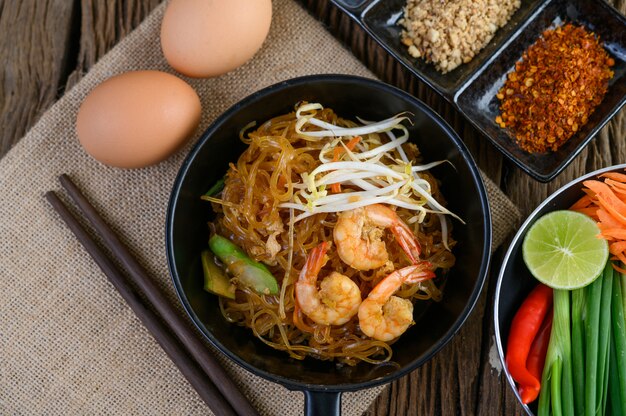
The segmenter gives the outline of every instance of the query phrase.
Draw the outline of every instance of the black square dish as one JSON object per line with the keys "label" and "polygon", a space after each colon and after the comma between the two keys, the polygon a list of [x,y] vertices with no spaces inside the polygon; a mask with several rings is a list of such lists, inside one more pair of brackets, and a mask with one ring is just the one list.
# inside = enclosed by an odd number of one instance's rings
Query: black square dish
{"label": "black square dish", "polygon": [[[626,19],[610,6],[602,0],[550,0],[541,6],[516,35],[494,58],[488,65],[480,69],[469,83],[461,89],[454,99],[456,105],[467,119],[471,122],[504,154],[532,177],[543,182],[550,181],[565,168],[594,136],[626,102]],[[537,153],[531,154],[521,149],[509,131],[501,128],[494,122],[499,113],[499,101],[495,96],[505,82],[507,74],[513,70],[516,62],[520,60],[525,50],[535,42],[546,29],[568,22],[581,25],[598,35],[603,45],[615,62],[613,67],[614,77],[610,80],[608,91],[600,105],[596,108],[585,125],[555,152]]]}
{"label": "black square dish", "polygon": [[[402,17],[406,0],[331,0],[353,19],[392,56],[418,78],[430,86],[453,105],[507,157],[533,178],[543,182],[550,181],[565,168],[594,136],[622,107],[626,101],[626,18],[602,0],[522,0],[521,6],[506,25],[498,30],[489,44],[471,61],[446,74],[439,73],[433,65],[410,56],[400,37],[402,29],[398,22]],[[555,152],[540,154],[531,154],[520,149],[508,131],[500,128],[494,121],[499,114],[499,103],[495,95],[503,85],[507,75],[521,58],[525,50],[537,40],[546,29],[566,21],[581,25],[599,35],[603,45],[615,62],[613,68],[614,76],[610,82],[607,94],[583,127]]]}
{"label": "black square dish", "polygon": [[521,6],[513,15],[507,24],[496,32],[494,37],[469,63],[461,65],[452,71],[444,74],[436,70],[433,64],[428,64],[424,60],[410,56],[405,45],[401,44],[401,36],[402,28],[399,23],[407,0],[333,0],[337,5],[351,16],[360,25],[390,54],[416,76],[431,87],[445,98],[451,101],[455,93],[470,79],[473,74],[486,65],[507,40],[516,34],[520,27],[544,0],[521,0]]}

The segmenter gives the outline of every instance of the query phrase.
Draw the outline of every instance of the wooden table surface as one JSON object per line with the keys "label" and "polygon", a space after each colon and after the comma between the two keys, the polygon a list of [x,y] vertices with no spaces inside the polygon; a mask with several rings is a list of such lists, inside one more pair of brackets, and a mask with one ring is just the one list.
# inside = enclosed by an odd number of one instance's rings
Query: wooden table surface
{"label": "wooden table surface", "polygon": [[[47,109],[86,73],[97,60],[135,27],[160,2],[156,0],[111,0],[107,1],[29,0],[14,1],[0,0],[0,156],[4,155],[27,131]],[[491,364],[495,358],[492,304],[496,276],[503,250],[499,249],[493,259],[491,274],[477,305],[459,334],[429,363],[390,385],[372,405],[366,415],[524,415],[500,371]],[[429,104],[456,129],[470,149],[478,164],[520,208],[524,217],[552,192],[581,174],[609,165],[626,162],[626,111],[617,115],[561,175],[548,184],[536,182],[502,157],[490,143],[473,129],[453,108],[399,65],[346,16],[327,0],[298,0],[315,16],[324,22],[337,37],[382,80],[405,90]],[[611,4],[626,14],[626,0],[611,0]]]}

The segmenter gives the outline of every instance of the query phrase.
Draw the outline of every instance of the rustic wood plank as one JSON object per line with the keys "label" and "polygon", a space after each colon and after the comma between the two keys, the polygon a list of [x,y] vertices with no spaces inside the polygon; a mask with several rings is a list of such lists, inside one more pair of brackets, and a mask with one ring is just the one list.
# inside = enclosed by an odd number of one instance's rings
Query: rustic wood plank
{"label": "rustic wood plank", "polygon": [[41,1],[0,1],[0,54],[3,64],[0,73],[0,124],[3,128],[0,132],[0,156],[7,152],[25,133],[63,92],[63,88],[74,46],[71,39],[74,29],[73,21],[76,14],[75,3],[64,0],[43,0]]}
{"label": "rustic wood plank", "polygon": [[75,84],[91,67],[94,63],[121,39],[138,25],[160,1],[156,0],[74,1],[61,0],[23,1],[16,2],[0,0],[0,54],[3,64],[0,74],[0,122],[3,128],[0,134],[0,157],[6,153],[62,94],[68,88]]}
{"label": "rustic wood plank", "polygon": [[107,52],[125,36],[133,30],[160,2],[159,0],[129,0],[103,1],[95,2],[87,0],[81,0],[81,28],[79,49],[76,60],[76,65],[66,82],[66,87],[69,88],[78,82],[83,75]]}

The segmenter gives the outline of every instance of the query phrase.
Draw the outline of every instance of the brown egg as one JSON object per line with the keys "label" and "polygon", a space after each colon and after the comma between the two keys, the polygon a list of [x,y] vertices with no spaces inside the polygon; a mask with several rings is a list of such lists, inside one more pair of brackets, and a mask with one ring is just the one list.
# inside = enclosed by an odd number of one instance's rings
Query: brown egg
{"label": "brown egg", "polygon": [[91,91],[79,108],[76,124],[78,138],[84,149],[94,158],[107,165],[126,168],[139,168],[154,164],[164,159],[177,150],[194,131],[200,121],[201,107],[199,97],[190,85],[176,76],[158,71],[133,71],[109,78]]}
{"label": "brown egg", "polygon": [[251,58],[261,46],[269,31],[272,13],[271,0],[171,0],[164,14],[161,29],[161,45],[165,58],[173,68],[185,75],[192,77],[211,77],[220,75],[232,70],[243,64]]}

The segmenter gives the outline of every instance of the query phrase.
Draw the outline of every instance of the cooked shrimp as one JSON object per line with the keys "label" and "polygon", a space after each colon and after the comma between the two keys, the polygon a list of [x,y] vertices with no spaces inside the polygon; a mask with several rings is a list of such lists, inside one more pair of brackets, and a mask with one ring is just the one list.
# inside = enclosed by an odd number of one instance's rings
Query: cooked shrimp
{"label": "cooked shrimp", "polygon": [[375,204],[343,212],[339,216],[333,232],[338,254],[345,263],[358,270],[370,270],[381,267],[388,261],[388,255],[385,244],[381,239],[384,229],[389,228],[394,235],[396,240],[407,255],[414,264],[418,263],[421,247],[409,227],[397,216],[396,212],[386,206],[379,204]]}
{"label": "cooked shrimp", "polygon": [[337,272],[333,272],[321,281],[319,291],[317,287],[318,274],[326,261],[325,255],[329,247],[329,242],[323,242],[311,251],[295,285],[296,299],[303,313],[318,324],[329,325],[341,325],[347,322],[357,313],[361,300],[361,293],[357,284],[348,277]]}
{"label": "cooked shrimp", "polygon": [[361,304],[358,309],[359,324],[362,332],[369,337],[382,341],[390,341],[402,335],[413,322],[413,305],[410,300],[392,295],[405,283],[414,284],[431,278],[435,276],[431,269],[432,265],[426,261],[399,269],[390,274],[378,283]]}

